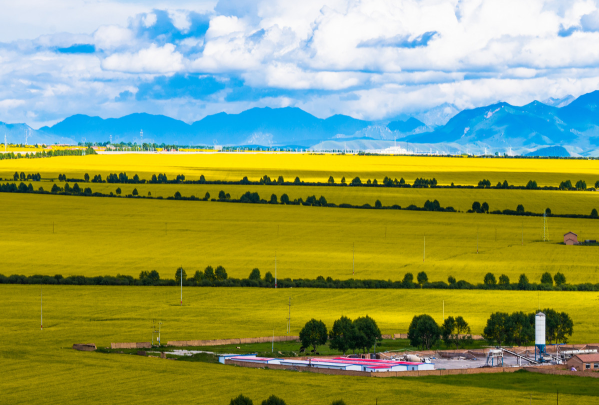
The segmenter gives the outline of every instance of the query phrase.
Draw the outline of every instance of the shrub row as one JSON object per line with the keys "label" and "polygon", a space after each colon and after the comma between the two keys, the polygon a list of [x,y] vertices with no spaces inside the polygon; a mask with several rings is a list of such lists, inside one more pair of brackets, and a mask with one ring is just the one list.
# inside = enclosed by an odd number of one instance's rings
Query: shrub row
{"label": "shrub row", "polygon": [[[342,280],[319,276],[315,279],[295,279],[287,278],[277,280],[277,288],[316,288],[349,289],[457,289],[547,291],[599,291],[599,283],[595,284],[587,283],[575,285],[565,283],[565,277],[559,273],[555,276],[556,286],[546,278],[551,275],[544,274],[541,283],[529,283],[528,279],[523,273],[517,283],[510,283],[506,275],[501,275],[499,284],[493,282],[494,276],[489,273],[485,276],[485,283],[472,284],[464,280],[457,280],[450,276],[448,282],[440,281],[429,282],[425,272],[420,272],[415,283],[412,273],[407,273],[402,281],[380,280],[360,280],[352,279]],[[128,275],[87,277],[83,276],[37,275],[30,276],[18,275],[5,276],[0,273],[0,284],[50,284],[73,285],[123,285],[178,286],[181,282],[181,267],[175,271],[175,279],[162,279],[157,271],[142,272],[138,278]],[[262,279],[259,269],[254,269],[247,279],[228,278],[225,268],[218,266],[215,272],[210,265],[203,271],[197,270],[194,276],[189,279],[183,269],[183,285],[190,287],[239,287],[274,288],[275,282],[271,272],[267,272]]]}

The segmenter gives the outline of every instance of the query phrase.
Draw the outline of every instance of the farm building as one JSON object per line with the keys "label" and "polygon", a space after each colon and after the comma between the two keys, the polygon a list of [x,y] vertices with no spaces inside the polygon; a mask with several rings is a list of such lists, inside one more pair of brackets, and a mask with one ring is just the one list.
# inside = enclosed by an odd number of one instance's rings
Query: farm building
{"label": "farm building", "polygon": [[572,367],[577,368],[575,369],[579,371],[590,370],[599,370],[599,354],[579,354],[571,357],[567,362],[568,367]]}
{"label": "farm building", "polygon": [[567,245],[576,245],[579,243],[577,239],[577,234],[576,234],[572,232],[569,232],[564,235],[564,243]]}
{"label": "farm building", "polygon": [[363,359],[340,357],[332,359],[326,359],[314,358],[307,360],[293,359],[267,358],[257,357],[254,355],[223,355],[219,357],[219,362],[225,364],[227,360],[251,363],[258,363],[266,365],[273,364],[295,367],[308,367],[332,369],[351,371],[380,372],[411,371],[434,370],[434,363],[411,362],[387,360]]}

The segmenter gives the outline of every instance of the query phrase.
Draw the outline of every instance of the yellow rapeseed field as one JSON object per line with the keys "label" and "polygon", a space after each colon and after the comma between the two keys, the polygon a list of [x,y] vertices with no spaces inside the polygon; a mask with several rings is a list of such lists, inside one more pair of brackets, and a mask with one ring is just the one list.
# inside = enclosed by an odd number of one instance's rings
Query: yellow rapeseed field
{"label": "yellow rapeseed field", "polygon": [[[3,265],[0,274],[53,274],[91,276],[125,274],[137,277],[141,271],[156,270],[165,278],[173,278],[176,269],[182,265],[189,275],[208,266],[224,265],[230,277],[245,278],[255,266],[264,273],[273,272],[276,251],[279,278],[313,278],[318,277],[401,280],[406,272],[426,272],[431,281],[446,280],[449,275],[478,284],[487,272],[508,275],[513,282],[524,272],[532,282],[539,282],[542,272],[562,272],[570,283],[599,282],[599,248],[592,246],[566,246],[560,243],[565,232],[574,231],[583,239],[597,239],[597,221],[588,219],[550,218],[549,223],[549,242],[543,242],[542,218],[476,214],[352,209],[191,201],[132,199],[0,193],[0,222],[2,226],[0,245]],[[352,274],[353,249],[355,252],[355,275]],[[423,263],[424,240],[426,236],[426,257]]]}
{"label": "yellow rapeseed field", "polygon": [[348,181],[356,176],[366,179],[376,179],[380,181],[386,176],[402,178],[411,183],[418,177],[436,178],[440,184],[476,184],[483,179],[490,179],[493,185],[506,179],[510,184],[524,185],[530,180],[535,180],[541,186],[557,186],[561,181],[569,179],[574,183],[582,178],[591,187],[599,178],[599,160],[571,160],[541,159],[481,158],[405,156],[372,156],[312,154],[266,153],[213,153],[191,154],[178,153],[146,154],[125,153],[80,157],[64,157],[45,159],[0,161],[0,177],[7,177],[16,171],[39,172],[44,176],[57,177],[59,172],[81,177],[84,173],[105,175],[112,172],[126,172],[131,175],[136,173],[148,180],[153,173],[165,173],[170,176],[184,174],[190,179],[197,179],[203,174],[208,180],[240,180],[244,175],[254,181],[265,175],[276,177],[280,175],[291,180],[298,176],[305,181],[327,181],[330,175],[338,182],[344,176]]}

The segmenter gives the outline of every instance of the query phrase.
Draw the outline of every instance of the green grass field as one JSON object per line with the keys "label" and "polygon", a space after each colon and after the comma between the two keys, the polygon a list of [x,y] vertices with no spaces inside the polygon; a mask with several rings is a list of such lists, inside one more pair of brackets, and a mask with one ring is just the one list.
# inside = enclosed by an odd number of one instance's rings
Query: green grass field
{"label": "green grass field", "polygon": [[[173,278],[176,269],[182,265],[189,275],[208,266],[224,265],[230,277],[245,278],[255,266],[264,273],[273,270],[276,250],[278,278],[313,278],[320,276],[347,279],[352,277],[352,247],[355,243],[355,278],[401,280],[406,272],[426,272],[431,280],[446,280],[449,275],[475,283],[482,282],[485,273],[506,274],[515,282],[521,273],[526,273],[531,282],[538,282],[543,272],[562,272],[570,283],[599,282],[599,247],[566,246],[559,243],[564,233],[574,231],[583,239],[597,237],[597,220],[553,218],[549,221],[550,243],[542,243],[542,218],[475,214],[352,209],[188,201],[143,200],[1,193],[0,200],[3,208],[0,212],[1,232],[0,249],[3,259],[2,274],[53,274],[91,276],[124,274],[136,276],[143,270],[156,270],[165,278]],[[423,238],[426,234],[426,259],[423,263]]]}
{"label": "green grass field", "polygon": [[[292,294],[292,333],[297,334],[301,325],[312,316],[330,325],[341,313],[351,317],[368,314],[377,320],[383,332],[405,331],[413,314],[429,313],[441,321],[441,301],[445,300],[446,316],[461,314],[473,325],[473,332],[478,333],[490,311],[535,310],[537,303],[537,293],[531,292],[314,290],[279,290],[195,288],[184,289],[184,307],[179,307],[179,289],[170,287],[105,287],[57,286],[44,288],[44,331],[40,330],[39,286],[2,285],[0,289],[0,306],[2,310],[3,342],[0,346],[0,359],[4,376],[0,381],[3,403],[81,403],[159,403],[188,402],[200,404],[228,404],[230,398],[242,392],[258,402],[274,393],[284,398],[289,405],[311,403],[327,405],[341,397],[348,405],[371,403],[376,398],[379,404],[395,404],[399,400],[418,404],[441,403],[450,400],[468,404],[529,404],[548,404],[555,400],[558,387],[562,403],[596,402],[599,395],[599,380],[525,374],[483,375],[397,379],[371,379],[239,368],[195,362],[180,362],[128,355],[76,352],[70,349],[73,343],[92,342],[102,346],[114,341],[149,341],[153,317],[163,321],[163,339],[218,338],[269,335],[275,328],[275,335],[284,334],[287,298]],[[574,342],[597,340],[597,293],[564,293],[550,292],[540,294],[541,307],[548,306],[569,312],[575,323]]]}

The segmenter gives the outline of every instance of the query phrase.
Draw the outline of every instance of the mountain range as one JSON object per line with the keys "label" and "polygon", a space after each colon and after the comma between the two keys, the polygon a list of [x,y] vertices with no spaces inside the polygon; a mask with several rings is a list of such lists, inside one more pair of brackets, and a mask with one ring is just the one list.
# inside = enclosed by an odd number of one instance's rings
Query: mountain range
{"label": "mountain range", "polygon": [[[468,151],[473,153],[492,152],[521,154],[544,153],[568,154],[575,156],[599,156],[599,90],[575,98],[570,96],[559,99],[548,99],[543,102],[535,101],[523,106],[514,106],[504,102],[457,112],[455,105],[444,104],[418,116],[427,118],[428,125],[414,117],[389,121],[366,121],[343,115],[334,115],[325,119],[318,118],[298,108],[253,108],[237,114],[217,113],[190,124],[166,116],[137,113],[118,118],[103,118],[84,115],[73,115],[54,125],[34,130],[24,124],[0,124],[0,131],[4,130],[9,142],[23,143],[28,133],[28,143],[53,143],[106,142],[112,137],[113,142],[141,142],[143,129],[143,142],[149,142],[186,145],[233,145],[296,146],[315,149],[363,149],[383,150],[396,147],[419,151],[439,151],[445,153]],[[442,125],[433,125],[441,119]],[[547,147],[562,147],[555,150]]]}

